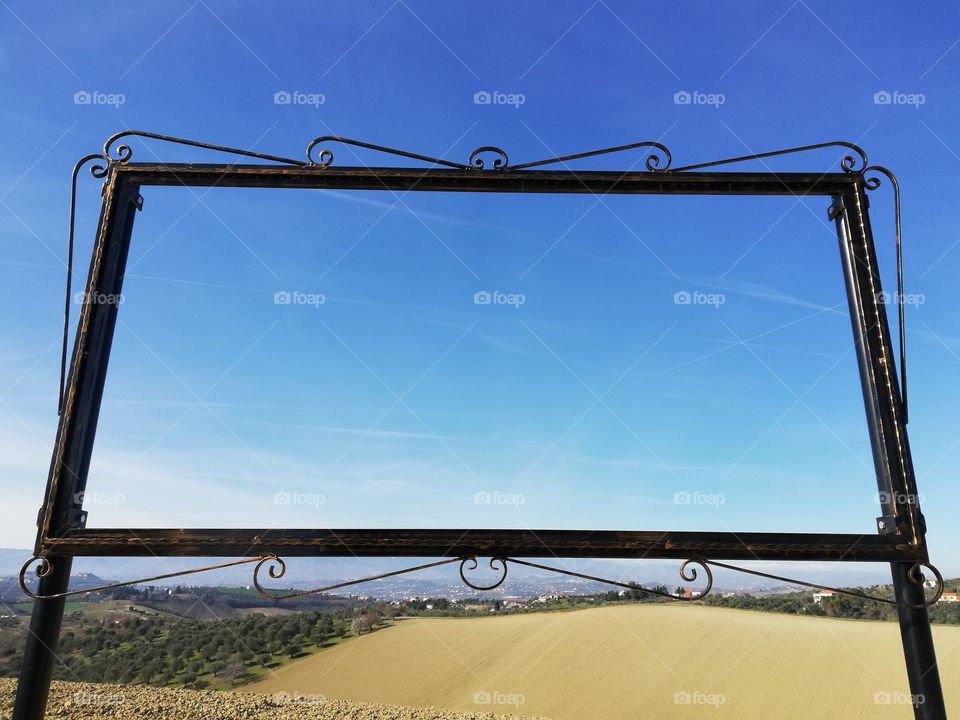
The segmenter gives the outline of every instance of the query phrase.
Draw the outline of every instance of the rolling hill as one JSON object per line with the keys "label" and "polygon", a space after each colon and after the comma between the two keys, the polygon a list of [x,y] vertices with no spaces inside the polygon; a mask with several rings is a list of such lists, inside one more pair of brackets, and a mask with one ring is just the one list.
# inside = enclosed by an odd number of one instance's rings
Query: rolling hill
{"label": "rolling hill", "polygon": [[[434,706],[469,712],[488,711],[546,716],[560,720],[634,720],[638,717],[785,718],[912,718],[897,624],[793,616],[679,605],[618,605],[574,612],[529,614],[475,619],[413,619],[284,667],[244,691],[322,694],[328,698],[412,706]],[[944,687],[960,687],[960,627],[934,627]],[[960,714],[960,698],[948,692],[948,713]]]}

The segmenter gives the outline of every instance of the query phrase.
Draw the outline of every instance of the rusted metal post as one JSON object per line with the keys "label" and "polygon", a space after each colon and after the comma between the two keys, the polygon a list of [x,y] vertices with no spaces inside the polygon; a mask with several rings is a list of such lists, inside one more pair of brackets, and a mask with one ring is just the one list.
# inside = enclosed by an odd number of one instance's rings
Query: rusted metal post
{"label": "rusted metal post", "polygon": [[[868,202],[863,183],[835,197],[829,214],[836,222],[845,282],[882,514],[876,521],[879,534],[904,538],[919,548],[923,562],[927,559],[924,520],[920,508],[906,427],[906,416],[902,405],[874,240],[867,210]],[[916,607],[898,607],[898,616],[910,691],[910,699],[916,720],[945,720],[946,714],[928,611],[917,565],[906,562],[891,562],[891,569],[895,595],[899,603]]]}
{"label": "rusted metal post", "polygon": [[[72,358],[69,378],[46,489],[45,500],[38,519],[37,555],[42,553],[41,541],[47,533],[59,534],[84,525],[85,519],[82,503],[95,435],[135,214],[142,204],[138,186],[111,172],[105,183],[103,204]],[[44,716],[65,603],[63,598],[35,601],[14,704],[13,720],[41,720]],[[50,557],[50,572],[40,579],[40,592],[45,595],[67,591],[72,561],[70,555]]]}

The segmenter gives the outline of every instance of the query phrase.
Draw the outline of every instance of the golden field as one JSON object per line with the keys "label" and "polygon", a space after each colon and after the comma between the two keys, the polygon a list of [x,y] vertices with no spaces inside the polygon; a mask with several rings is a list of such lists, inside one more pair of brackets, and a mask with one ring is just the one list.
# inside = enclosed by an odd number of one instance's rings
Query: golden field
{"label": "golden field", "polygon": [[[470,619],[410,619],[281,668],[265,680],[243,688],[245,692],[321,694],[327,698],[410,706],[434,706],[460,711],[544,716],[561,720],[635,720],[640,717],[693,718],[801,718],[811,720],[846,718],[912,718],[897,624],[841,620],[681,605],[618,605],[586,610]],[[934,628],[949,714],[960,717],[960,628],[940,626]]]}

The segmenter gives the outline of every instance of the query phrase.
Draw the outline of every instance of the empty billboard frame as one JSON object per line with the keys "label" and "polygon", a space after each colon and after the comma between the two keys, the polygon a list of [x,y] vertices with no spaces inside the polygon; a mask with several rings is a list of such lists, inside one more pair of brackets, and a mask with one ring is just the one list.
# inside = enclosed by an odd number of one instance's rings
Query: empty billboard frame
{"label": "empty billboard frame", "polygon": [[[927,609],[940,595],[943,579],[929,563],[925,532],[908,439],[900,231],[899,188],[891,171],[870,164],[862,148],[838,141],[673,168],[671,152],[659,142],[644,142],[513,165],[504,151],[491,145],[476,149],[465,164],[330,135],[311,141],[304,161],[139,131],[126,131],[109,138],[102,153],[85,156],[74,168],[69,250],[72,258],[77,177],[84,165],[93,162],[92,175],[104,179],[101,211],[84,297],[120,297],[135,217],[143,208],[140,189],[148,186],[511,193],[518,194],[685,195],[824,197],[826,214],[835,224],[882,514],[875,534],[627,530],[407,529],[121,528],[87,529],[83,503],[119,303],[83,303],[69,368],[66,373],[66,320],[60,399],[60,420],[32,559],[20,571],[21,588],[36,601],[14,711],[15,720],[33,720],[43,717],[66,597],[82,592],[68,590],[72,558],[80,556],[209,557],[236,558],[211,567],[252,564],[256,588],[275,601],[401,573],[458,562],[461,579],[473,589],[491,589],[503,582],[511,562],[621,586],[625,584],[538,563],[541,558],[678,559],[683,580],[696,581],[699,571],[709,593],[713,566],[868,597],[861,593],[772,575],[727,563],[732,560],[871,562],[890,563],[896,599],[872,598],[897,607],[916,717],[929,719],[946,717]],[[278,596],[261,589],[258,574],[264,568],[272,578],[283,577],[285,556],[401,556],[433,559],[404,570],[333,586]],[[894,190],[899,342],[896,351],[886,310],[866,194],[880,187],[884,177]],[[242,163],[132,163],[132,147],[117,142],[131,136],[242,157]],[[843,150],[838,170],[826,172],[773,172],[765,159],[834,148]],[[406,159],[400,167],[335,166],[332,147],[339,145]],[[634,152],[643,159],[644,170],[572,170],[568,162],[619,152]],[[467,579],[482,556],[499,577],[486,584]],[[750,162],[764,166],[765,172],[730,172],[728,166]],[[929,598],[924,590],[924,568],[934,575],[935,594]],[[40,579],[32,590],[24,579],[32,567]],[[209,567],[144,580],[203,572]]]}

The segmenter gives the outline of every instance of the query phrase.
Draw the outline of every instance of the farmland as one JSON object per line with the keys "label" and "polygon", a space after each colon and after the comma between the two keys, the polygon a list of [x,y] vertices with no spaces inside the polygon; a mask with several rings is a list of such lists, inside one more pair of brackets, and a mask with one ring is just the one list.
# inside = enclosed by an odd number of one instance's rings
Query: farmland
{"label": "farmland", "polygon": [[[781,615],[700,606],[656,605],[615,605],[563,613],[535,613],[472,619],[415,618],[291,664],[244,688],[251,692],[321,694],[328,698],[402,705],[437,706],[465,712],[493,711],[565,719],[623,719],[641,716],[737,718],[754,717],[855,718],[905,718],[911,716],[898,629],[896,624]],[[941,626],[934,628],[945,688],[960,686],[960,628]],[[950,715],[960,712],[957,696],[947,696]]]}

